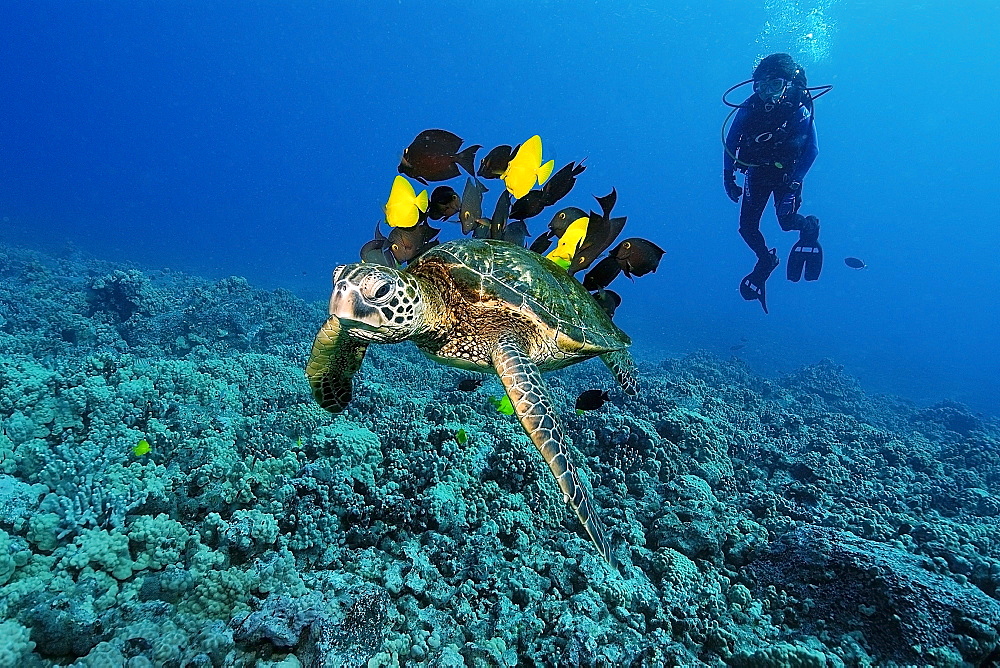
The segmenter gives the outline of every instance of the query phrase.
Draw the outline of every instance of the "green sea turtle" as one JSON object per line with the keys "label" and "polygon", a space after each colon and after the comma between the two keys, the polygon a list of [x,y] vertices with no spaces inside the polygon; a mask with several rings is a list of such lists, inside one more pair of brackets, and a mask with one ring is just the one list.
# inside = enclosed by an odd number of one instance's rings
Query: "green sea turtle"
{"label": "green sea turtle", "polygon": [[613,564],[610,542],[570,459],[561,428],[541,373],[600,356],[629,395],[637,394],[636,369],[627,351],[631,342],[577,280],[553,262],[522,247],[499,240],[458,239],[432,248],[402,271],[369,262],[336,267],[328,319],[315,337],[306,372],[316,401],[333,414],[342,411],[351,399],[353,378],[370,343],[395,343],[411,340],[433,360],[454,367],[498,374],[522,425],[555,476],[566,500],[572,507],[602,556]]}

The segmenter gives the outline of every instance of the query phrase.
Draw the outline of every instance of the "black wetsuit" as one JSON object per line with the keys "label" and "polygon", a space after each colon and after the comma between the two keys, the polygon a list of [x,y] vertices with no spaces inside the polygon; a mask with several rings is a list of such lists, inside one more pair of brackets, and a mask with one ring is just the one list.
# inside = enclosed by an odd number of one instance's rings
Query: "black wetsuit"
{"label": "black wetsuit", "polygon": [[[740,216],[740,234],[759,259],[767,259],[768,249],[760,228],[761,217],[769,199],[773,193],[776,215],[780,226],[786,231],[800,229],[802,217],[797,215],[801,199],[801,183],[819,152],[811,105],[800,101],[801,95],[770,106],[755,95],[746,100],[737,111],[725,141],[724,174],[729,175],[737,168],[746,172]],[[799,189],[794,189],[792,184],[799,184]]]}

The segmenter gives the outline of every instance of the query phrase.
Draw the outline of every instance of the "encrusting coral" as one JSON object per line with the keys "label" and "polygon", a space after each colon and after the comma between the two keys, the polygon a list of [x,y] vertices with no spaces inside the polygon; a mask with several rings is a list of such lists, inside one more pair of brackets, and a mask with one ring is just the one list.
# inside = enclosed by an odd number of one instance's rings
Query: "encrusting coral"
{"label": "encrusting coral", "polygon": [[[995,422],[948,401],[927,408],[866,394],[835,363],[821,362],[777,379],[761,379],[741,362],[703,353],[639,365],[646,390],[637,399],[617,396],[601,410],[576,415],[574,397],[605,376],[589,363],[551,377],[555,407],[565,422],[572,454],[628,556],[619,574],[609,570],[563,510],[542,463],[511,416],[498,414],[486,399],[503,391],[494,379],[472,393],[454,389],[464,373],[432,365],[406,345],[369,354],[354,401],[343,416],[329,416],[314,406],[301,371],[315,327],[325,316],[323,304],[305,304],[287,293],[257,291],[240,279],[218,281],[0,248],[0,666],[527,665],[744,666],[987,665],[999,655],[1000,543],[1000,430]],[[900,633],[885,633],[893,614],[901,617]],[[139,440],[149,442],[149,453],[135,454]]]}

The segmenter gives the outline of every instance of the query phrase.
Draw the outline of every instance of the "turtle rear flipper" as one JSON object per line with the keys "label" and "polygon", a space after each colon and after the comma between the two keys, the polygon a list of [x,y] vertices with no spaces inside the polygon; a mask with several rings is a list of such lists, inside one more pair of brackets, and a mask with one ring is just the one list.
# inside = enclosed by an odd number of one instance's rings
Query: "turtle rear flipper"
{"label": "turtle rear flipper", "polygon": [[306,374],[314,397],[321,407],[332,413],[339,413],[347,406],[352,396],[352,379],[361,366],[368,344],[351,338],[341,325],[340,320],[335,316],[330,316],[315,337],[306,370]]}
{"label": "turtle rear flipper", "polygon": [[622,388],[625,393],[630,396],[636,396],[639,390],[638,373],[636,366],[633,360],[627,350],[618,350],[603,354],[599,357],[611,371]]}
{"label": "turtle rear flipper", "polygon": [[614,567],[615,561],[605,531],[593,507],[589,496],[579,480],[574,466],[570,460],[560,425],[556,420],[551,400],[539,368],[517,342],[508,340],[499,344],[493,356],[493,364],[504,386],[522,426],[550,468],[564,494],[564,498],[571,506],[601,555]]}

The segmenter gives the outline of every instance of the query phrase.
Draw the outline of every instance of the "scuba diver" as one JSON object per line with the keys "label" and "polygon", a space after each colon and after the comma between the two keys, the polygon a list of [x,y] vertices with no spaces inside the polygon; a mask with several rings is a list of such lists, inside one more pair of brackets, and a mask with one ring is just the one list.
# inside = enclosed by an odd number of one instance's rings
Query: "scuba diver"
{"label": "scuba diver", "polygon": [[[742,197],[738,232],[758,258],[754,269],[741,281],[740,294],[747,301],[758,300],[767,314],[765,283],[779,262],[775,247],[769,249],[760,230],[761,217],[772,193],[778,222],[783,231],[799,231],[800,238],[790,251],[787,263],[787,279],[796,283],[803,277],[809,282],[818,279],[822,268],[823,252],[818,240],[819,220],[814,216],[803,216],[797,212],[801,204],[803,179],[819,153],[813,115],[813,101],[832,87],[824,86],[810,89],[807,85],[805,71],[787,53],[767,55],[755,68],[751,79],[731,87],[722,98],[725,103],[734,108],[729,117],[733,122],[727,134],[723,123],[724,163],[723,180],[727,195],[735,203]],[[729,102],[725,96],[740,86],[753,82],[753,94],[739,105]],[[745,173],[743,188],[736,184],[736,169]],[[814,96],[812,90],[822,90]]]}

